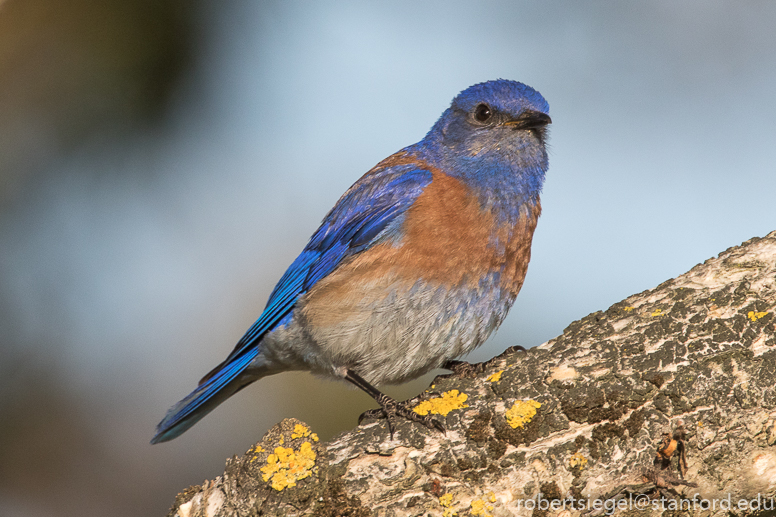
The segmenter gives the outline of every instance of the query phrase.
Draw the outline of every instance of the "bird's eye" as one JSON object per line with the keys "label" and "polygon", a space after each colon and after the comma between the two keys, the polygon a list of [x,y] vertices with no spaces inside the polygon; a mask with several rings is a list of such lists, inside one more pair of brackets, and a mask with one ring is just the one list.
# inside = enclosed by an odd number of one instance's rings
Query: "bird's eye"
{"label": "bird's eye", "polygon": [[481,123],[484,123],[490,120],[493,114],[492,110],[488,105],[484,104],[480,104],[476,106],[474,112],[474,116],[475,120]]}

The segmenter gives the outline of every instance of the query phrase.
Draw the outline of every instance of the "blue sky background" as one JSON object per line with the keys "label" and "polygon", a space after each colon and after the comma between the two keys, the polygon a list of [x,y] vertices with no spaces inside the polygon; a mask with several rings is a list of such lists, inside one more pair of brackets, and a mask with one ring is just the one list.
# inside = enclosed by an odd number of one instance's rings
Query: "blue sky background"
{"label": "blue sky background", "polygon": [[[147,442],[167,408],[189,392],[204,373],[221,361],[262,310],[271,289],[341,193],[379,160],[422,137],[458,92],[474,83],[497,78],[517,79],[539,90],[551,104],[550,163],[526,284],[504,325],[470,360],[485,360],[511,345],[535,346],[560,334],[570,322],[669,279],[729,247],[776,229],[776,4],[771,2],[665,1],[639,2],[241,2],[213,5],[203,10],[204,52],[163,126],[126,142],[98,138],[62,162],[6,211],[0,223],[0,284],[7,357],[21,357],[47,370],[52,385],[76,402],[71,412],[90,424],[89,446],[100,451],[100,462],[71,467],[84,479],[96,470],[144,497],[91,501],[80,515],[164,513],[179,490],[222,473],[225,458],[245,451],[284,416],[306,420],[324,439],[353,427],[360,412],[375,406],[365,394],[303,372],[263,379],[234,397],[177,440],[152,447]],[[0,514],[49,515],[47,510],[0,489]],[[433,376],[385,391],[397,397],[408,397],[423,389]],[[27,389],[7,380],[0,388],[10,398]]]}

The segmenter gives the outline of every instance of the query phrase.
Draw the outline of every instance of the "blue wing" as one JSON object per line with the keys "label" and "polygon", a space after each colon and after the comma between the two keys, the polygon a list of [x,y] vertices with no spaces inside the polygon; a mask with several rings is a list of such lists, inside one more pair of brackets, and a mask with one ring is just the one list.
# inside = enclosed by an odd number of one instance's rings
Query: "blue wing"
{"label": "blue wing", "polygon": [[197,388],[188,396],[173,407],[158,426],[152,444],[169,440],[180,435],[219,404],[244,386],[238,377],[259,354],[261,339],[291,315],[297,300],[321,279],[333,271],[342,260],[388,238],[397,231],[403,215],[432,179],[430,171],[409,164],[385,168],[377,167],[365,175],[348,190],[327,215],[302,252],[286,271],[272,292],[266,307],[258,319],[247,331],[227,358],[203,378]]}

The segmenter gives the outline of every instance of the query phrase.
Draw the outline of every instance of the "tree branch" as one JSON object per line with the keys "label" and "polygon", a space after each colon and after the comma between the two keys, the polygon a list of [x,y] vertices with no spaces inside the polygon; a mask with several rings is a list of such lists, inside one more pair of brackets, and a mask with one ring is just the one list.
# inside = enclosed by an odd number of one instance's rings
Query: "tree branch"
{"label": "tree branch", "polygon": [[170,514],[182,517],[249,515],[383,516],[468,515],[557,515],[564,507],[568,515],[596,515],[595,498],[626,511],[644,510],[640,514],[655,513],[697,496],[691,514],[699,514],[703,497],[718,508],[706,514],[756,515],[755,508],[739,509],[739,500],[759,499],[766,510],[776,494],[776,232],[730,249],[679,277],[570,324],[562,335],[538,347],[499,356],[471,378],[454,375],[439,377],[416,401],[432,413],[450,411],[440,418],[447,430],[446,435],[409,422],[397,422],[395,440],[390,441],[385,421],[369,421],[329,443],[318,442],[304,423],[289,418],[276,425],[244,457],[229,459],[222,477],[180,493]]}

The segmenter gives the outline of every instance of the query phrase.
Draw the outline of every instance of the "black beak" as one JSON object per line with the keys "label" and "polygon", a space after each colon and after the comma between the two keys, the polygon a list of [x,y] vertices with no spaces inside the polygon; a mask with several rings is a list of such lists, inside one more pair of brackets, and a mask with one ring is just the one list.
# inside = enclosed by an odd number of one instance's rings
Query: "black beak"
{"label": "black beak", "polygon": [[551,117],[544,113],[530,110],[522,113],[515,119],[507,123],[514,127],[514,129],[533,129],[542,128],[552,123]]}

